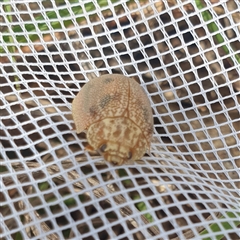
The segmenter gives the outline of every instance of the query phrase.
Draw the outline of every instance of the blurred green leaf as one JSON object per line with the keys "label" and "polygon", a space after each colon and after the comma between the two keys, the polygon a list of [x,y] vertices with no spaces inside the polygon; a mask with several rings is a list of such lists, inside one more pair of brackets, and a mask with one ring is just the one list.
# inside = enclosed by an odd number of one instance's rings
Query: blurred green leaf
{"label": "blurred green leaf", "polygon": [[[142,201],[143,202],[139,202],[135,204],[135,205],[139,211],[143,211],[147,210],[147,208],[146,204]],[[146,213],[144,215],[148,221],[152,223],[153,221],[154,223],[154,220],[152,216],[150,215],[152,214]],[[141,199],[140,195],[138,195],[136,194],[133,198],[133,200],[137,200]]]}
{"label": "blurred green leaf", "polygon": [[[224,222],[226,221],[215,223],[210,225],[211,232],[216,233],[215,239],[217,240],[221,240],[224,236],[221,229],[219,225],[221,225],[223,229],[230,230],[234,230],[232,226],[229,223],[229,218],[228,221]],[[236,219],[236,221],[234,221],[234,225],[237,227],[238,226],[240,226],[240,213],[236,214],[232,212],[226,212],[226,215],[230,218]],[[209,233],[206,229],[199,234],[202,236]],[[212,240],[212,238],[202,238],[202,240]],[[223,216],[218,219],[225,219],[225,217]]]}
{"label": "blurred green leaf", "polygon": [[[46,11],[44,15],[40,15],[35,18],[35,23],[26,23],[22,25],[17,25],[12,28],[12,32],[16,33],[16,38],[18,43],[25,43],[31,41],[35,41],[40,38],[36,33],[42,32],[48,35],[47,31],[51,32],[53,30],[63,29],[69,27],[73,22],[79,22],[85,19],[83,12],[82,5],[84,6],[84,10],[90,14],[96,9],[96,7],[93,2],[89,2],[85,4],[80,4],[85,2],[83,1],[79,1],[73,0],[69,3],[79,3],[79,5],[72,6],[70,11],[66,8],[61,9],[62,7],[58,9],[51,11]],[[3,42],[10,43],[9,39],[11,38],[12,34],[7,31],[8,35],[5,31],[3,38]],[[100,8],[108,5],[108,1],[102,0],[98,0],[97,2]],[[9,9],[11,7],[9,3],[8,5],[4,5]],[[112,3],[120,1],[118,0],[111,0]],[[29,34],[26,38],[26,31]],[[73,15],[76,18],[72,18]],[[0,52],[3,52],[2,48]],[[49,22],[49,24],[46,23]]]}
{"label": "blurred green leaf", "polygon": [[[208,10],[204,10],[206,11],[202,11],[201,13],[204,21],[207,22],[207,26],[209,30],[210,33],[213,33],[219,31],[219,29],[216,23],[215,23],[211,14]],[[214,36],[217,42],[218,43],[220,44],[225,42],[224,37],[220,34],[222,33],[216,33]],[[203,9],[204,7],[201,1],[199,0],[195,0],[196,5],[199,10]],[[227,55],[230,52],[226,45],[223,45],[222,48]],[[235,57],[238,62],[239,64],[240,62],[240,56],[237,54],[235,54]]]}
{"label": "blurred green leaf", "polygon": [[41,191],[47,190],[49,187],[49,183],[47,182],[42,182],[44,183],[39,183],[38,186]]}

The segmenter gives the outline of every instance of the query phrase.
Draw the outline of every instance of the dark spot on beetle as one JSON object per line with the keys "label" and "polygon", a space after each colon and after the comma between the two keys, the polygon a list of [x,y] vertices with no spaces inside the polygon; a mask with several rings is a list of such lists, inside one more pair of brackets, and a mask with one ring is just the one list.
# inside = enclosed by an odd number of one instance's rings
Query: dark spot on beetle
{"label": "dark spot on beetle", "polygon": [[117,126],[117,130],[111,134],[113,135],[113,136],[117,138],[117,136],[118,138],[121,133],[121,127],[119,126]]}
{"label": "dark spot on beetle", "polygon": [[150,114],[147,108],[143,107],[142,108],[144,119],[146,122],[148,119]]}
{"label": "dark spot on beetle", "polygon": [[132,157],[132,152],[129,152],[128,155],[127,159],[130,160]]}
{"label": "dark spot on beetle", "polygon": [[113,79],[115,78],[111,78],[107,77],[103,80],[104,82],[104,83],[108,84],[109,83],[115,80]]}
{"label": "dark spot on beetle", "polygon": [[112,99],[112,96],[110,95],[105,95],[101,100],[99,104],[100,107],[103,108],[107,106]]}
{"label": "dark spot on beetle", "polygon": [[99,150],[100,152],[104,152],[106,150],[107,146],[107,144],[104,144],[100,146]]}
{"label": "dark spot on beetle", "polygon": [[131,131],[129,128],[130,127],[127,127],[124,133],[124,137],[127,141],[128,140],[130,139],[130,135]]}
{"label": "dark spot on beetle", "polygon": [[116,101],[120,101],[122,97],[122,94],[119,92],[115,92],[113,96],[112,95],[112,100]]}
{"label": "dark spot on beetle", "polygon": [[95,117],[98,113],[98,107],[95,105],[91,106],[89,109],[90,115],[91,117]]}

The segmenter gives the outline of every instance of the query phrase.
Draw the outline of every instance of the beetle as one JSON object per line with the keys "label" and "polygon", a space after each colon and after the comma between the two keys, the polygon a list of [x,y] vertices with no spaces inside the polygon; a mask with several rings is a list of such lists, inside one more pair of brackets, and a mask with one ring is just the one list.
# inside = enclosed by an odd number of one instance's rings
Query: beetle
{"label": "beetle", "polygon": [[72,113],[77,133],[80,133],[86,130],[88,143],[87,151],[97,150],[104,158],[107,161],[117,165],[121,165],[127,161],[141,159],[146,150],[150,150],[150,146],[153,132],[153,116],[150,101],[140,85],[134,79],[118,74],[106,74],[92,79],[83,86],[72,102]]}

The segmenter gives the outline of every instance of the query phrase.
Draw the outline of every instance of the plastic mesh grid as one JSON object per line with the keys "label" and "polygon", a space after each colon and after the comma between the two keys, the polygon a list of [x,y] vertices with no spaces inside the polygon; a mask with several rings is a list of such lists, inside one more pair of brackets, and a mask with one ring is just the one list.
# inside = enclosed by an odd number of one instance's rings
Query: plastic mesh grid
{"label": "plastic mesh grid", "polygon": [[[1,57],[0,74],[1,88],[0,103],[1,117],[0,140],[1,203],[0,212],[1,216],[0,235],[2,239],[70,239],[186,239],[201,238],[204,230],[208,232],[203,236],[215,239],[216,235],[222,235],[224,239],[238,239],[240,235],[238,226],[239,218],[239,191],[240,143],[239,103],[240,9],[239,1],[108,1],[66,1],[12,1],[0,4],[1,16]],[[105,73],[119,73],[137,79],[149,97],[154,115],[154,134],[150,154],[146,154],[141,160],[121,166],[114,166],[104,161],[100,155],[84,151],[86,140],[85,132],[77,135],[73,129],[71,103],[74,97],[87,81]],[[219,229],[215,233],[210,230],[217,224]],[[211,30],[209,23],[215,23],[215,29]],[[207,12],[213,17],[205,18]]]}

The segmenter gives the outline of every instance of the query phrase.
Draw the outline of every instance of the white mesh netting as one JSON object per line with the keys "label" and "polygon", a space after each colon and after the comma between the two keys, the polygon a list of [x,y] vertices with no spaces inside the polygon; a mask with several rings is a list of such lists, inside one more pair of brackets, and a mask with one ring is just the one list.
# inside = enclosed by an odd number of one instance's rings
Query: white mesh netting
{"label": "white mesh netting", "polygon": [[[239,239],[240,209],[239,205],[240,129],[239,115],[240,89],[240,1],[207,0],[111,1],[90,1],[72,0],[26,1],[4,1],[0,3],[1,55],[0,76],[1,90],[0,101],[1,119],[0,172],[1,176],[0,209],[0,239],[148,239]],[[84,151],[87,143],[85,133],[76,134],[71,113],[71,104],[74,97],[85,83],[94,77],[106,73],[118,73],[134,78],[140,83],[150,100],[154,117],[154,135],[151,146],[151,151],[140,160],[119,166],[113,166],[96,153]]]}

